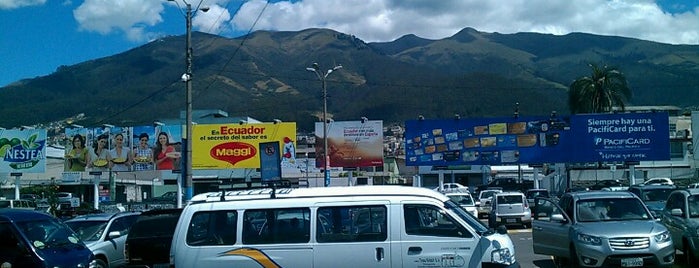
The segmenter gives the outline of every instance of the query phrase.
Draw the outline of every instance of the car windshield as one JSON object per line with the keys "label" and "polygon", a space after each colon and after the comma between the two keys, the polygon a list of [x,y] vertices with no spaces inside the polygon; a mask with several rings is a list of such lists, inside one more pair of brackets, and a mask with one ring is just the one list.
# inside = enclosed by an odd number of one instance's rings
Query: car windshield
{"label": "car windshield", "polygon": [[526,193],[527,198],[532,199],[536,198],[537,197],[549,197],[548,191],[530,191]]}
{"label": "car windshield", "polygon": [[474,205],[474,202],[471,196],[469,195],[448,195],[449,198],[456,203],[460,205]]}
{"label": "car windshield", "polygon": [[649,190],[645,190],[642,196],[643,201],[666,201],[668,198],[670,194],[675,189],[647,189]]}
{"label": "car windshield", "polygon": [[65,223],[84,241],[96,241],[100,239],[107,225],[108,221],[86,220],[80,220],[76,221],[69,221]]}
{"label": "car windshield", "polygon": [[499,193],[496,191],[485,191],[481,193],[480,196],[481,199],[486,199],[491,198],[495,193]]}
{"label": "car windshield", "polygon": [[641,220],[651,219],[651,217],[643,204],[638,200],[634,198],[605,198],[603,199],[597,199],[581,200],[576,203],[577,219],[581,222],[614,221]]}
{"label": "car windshield", "polygon": [[689,210],[689,217],[694,218],[699,218],[699,195],[692,195],[687,198],[687,199]]}
{"label": "car windshield", "polygon": [[32,246],[38,250],[52,250],[58,248],[67,248],[84,247],[79,238],[67,227],[56,220],[52,220],[46,219],[47,220],[26,221],[17,223],[18,227],[25,235],[30,242]]}

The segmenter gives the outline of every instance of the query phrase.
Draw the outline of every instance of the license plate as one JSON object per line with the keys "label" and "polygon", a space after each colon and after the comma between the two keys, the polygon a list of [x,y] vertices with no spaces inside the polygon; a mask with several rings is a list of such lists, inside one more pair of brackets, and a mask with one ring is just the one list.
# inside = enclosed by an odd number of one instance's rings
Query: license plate
{"label": "license plate", "polygon": [[516,221],[516,219],[506,219],[506,222],[509,223],[515,223]]}
{"label": "license plate", "polygon": [[643,259],[641,258],[625,258],[621,259],[621,266],[624,267],[639,267],[643,266]]}

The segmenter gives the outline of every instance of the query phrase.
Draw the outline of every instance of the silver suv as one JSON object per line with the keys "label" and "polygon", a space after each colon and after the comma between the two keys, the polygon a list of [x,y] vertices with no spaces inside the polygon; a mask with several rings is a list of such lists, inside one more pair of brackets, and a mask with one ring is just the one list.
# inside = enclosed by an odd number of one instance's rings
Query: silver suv
{"label": "silver suv", "polygon": [[565,193],[558,204],[547,198],[537,198],[532,229],[533,249],[535,254],[551,255],[560,266],[582,267],[672,267],[675,257],[675,249],[668,229],[652,217],[650,211],[638,197],[628,191],[590,191]]}
{"label": "silver suv", "polygon": [[93,253],[95,257],[95,261],[89,266],[94,268],[105,267],[120,267],[125,265],[124,246],[128,232],[139,216],[140,212],[120,212],[122,213],[98,214],[89,214],[76,217],[65,222],[80,238]]}
{"label": "silver suv", "polygon": [[661,212],[661,221],[667,227],[670,232],[676,249],[683,251],[684,258],[689,267],[699,267],[699,189],[690,189],[676,190],[671,193],[668,199],[665,207]]}
{"label": "silver suv", "polygon": [[531,212],[526,198],[524,194],[520,192],[503,192],[495,194],[492,198],[492,207],[489,216],[489,227],[496,228],[501,225],[513,225],[524,226],[524,228],[531,228]]}

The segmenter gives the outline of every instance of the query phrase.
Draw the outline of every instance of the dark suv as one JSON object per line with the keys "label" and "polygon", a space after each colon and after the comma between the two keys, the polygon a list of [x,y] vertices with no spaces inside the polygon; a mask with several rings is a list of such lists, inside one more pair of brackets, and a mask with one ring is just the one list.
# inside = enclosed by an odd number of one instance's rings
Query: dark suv
{"label": "dark suv", "polygon": [[651,184],[649,185],[636,185],[629,187],[628,191],[632,192],[642,200],[651,211],[654,217],[658,218],[664,208],[667,200],[672,191],[678,188],[674,185],[662,184]]}
{"label": "dark suv", "polygon": [[182,209],[160,209],[147,211],[140,214],[136,222],[132,227],[125,245],[125,256],[128,267],[169,267],[169,260],[170,248],[175,228],[179,219]]}

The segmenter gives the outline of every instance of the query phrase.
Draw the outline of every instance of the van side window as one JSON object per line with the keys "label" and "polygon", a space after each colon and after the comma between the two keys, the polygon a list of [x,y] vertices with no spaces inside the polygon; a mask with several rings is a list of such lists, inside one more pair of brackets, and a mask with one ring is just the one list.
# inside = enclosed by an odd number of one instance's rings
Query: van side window
{"label": "van side window", "polygon": [[433,206],[421,205],[403,205],[405,225],[405,230],[408,235],[432,236],[449,237],[473,237],[473,234],[466,230],[443,211]]}
{"label": "van side window", "polygon": [[306,243],[310,241],[310,208],[282,208],[279,209],[246,210],[244,213],[242,239],[244,244],[267,244],[290,243]]}
{"label": "van side window", "polygon": [[236,241],[237,217],[237,211],[201,211],[203,212],[198,212],[193,215],[187,231],[186,241],[188,245],[194,246],[217,245],[234,245]]}
{"label": "van side window", "polygon": [[316,240],[320,243],[351,242],[385,241],[387,238],[387,223],[386,206],[376,205],[374,206],[354,206],[332,207],[322,207],[318,209]]}

